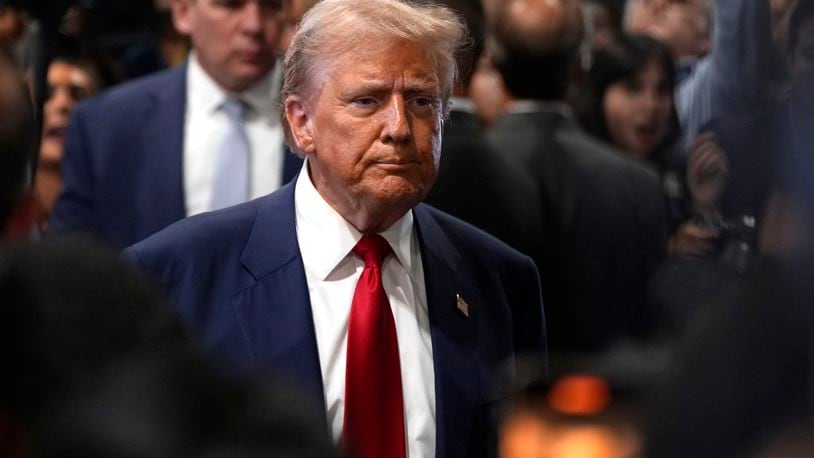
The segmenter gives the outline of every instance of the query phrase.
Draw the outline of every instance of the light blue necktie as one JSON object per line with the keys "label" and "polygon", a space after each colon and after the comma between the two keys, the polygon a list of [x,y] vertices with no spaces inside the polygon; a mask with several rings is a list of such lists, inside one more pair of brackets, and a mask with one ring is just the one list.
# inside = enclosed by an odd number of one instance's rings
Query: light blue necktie
{"label": "light blue necktie", "polygon": [[249,108],[244,101],[236,99],[226,99],[221,108],[228,118],[228,126],[222,141],[215,166],[210,210],[215,210],[245,202],[249,199],[250,179],[250,146],[244,125],[244,118]]}

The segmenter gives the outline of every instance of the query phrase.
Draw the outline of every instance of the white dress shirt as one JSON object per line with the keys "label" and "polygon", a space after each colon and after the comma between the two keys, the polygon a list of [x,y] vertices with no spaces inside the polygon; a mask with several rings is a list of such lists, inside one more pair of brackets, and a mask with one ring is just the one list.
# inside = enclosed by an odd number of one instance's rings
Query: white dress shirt
{"label": "white dress shirt", "polygon": [[[321,370],[324,386],[327,416],[334,439],[338,441],[343,433],[347,332],[352,300],[357,282],[364,268],[364,262],[351,252],[363,235],[336,212],[315,189],[309,177],[306,162],[297,180],[295,191],[295,207],[297,238],[305,270],[313,316]],[[382,269],[382,281],[393,313],[398,341],[405,414],[406,435],[408,456],[414,458],[435,456],[436,428],[433,357],[422,260],[412,212],[408,213],[380,235],[390,244],[394,252],[385,259]]]}
{"label": "white dress shirt", "polygon": [[251,150],[250,197],[255,198],[272,192],[281,186],[283,166],[283,136],[278,99],[282,65],[276,65],[274,70],[257,84],[240,94],[227,94],[201,67],[194,52],[188,60],[186,80],[186,101],[184,126],[183,177],[186,212],[187,216],[209,211],[210,207],[215,165],[223,138],[229,127],[229,118],[220,108],[228,96],[238,97],[251,106],[244,123]]}

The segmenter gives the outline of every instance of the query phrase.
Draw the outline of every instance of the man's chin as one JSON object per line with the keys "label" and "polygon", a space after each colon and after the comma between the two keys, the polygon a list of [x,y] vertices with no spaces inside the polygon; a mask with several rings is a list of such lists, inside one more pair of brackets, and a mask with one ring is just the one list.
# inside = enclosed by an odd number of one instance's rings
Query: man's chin
{"label": "man's chin", "polygon": [[243,90],[247,89],[255,85],[267,75],[273,66],[263,65],[264,66],[249,64],[241,64],[233,73],[233,79],[236,83],[235,85],[243,88]]}
{"label": "man's chin", "polygon": [[371,205],[377,207],[378,212],[385,212],[404,213],[421,202],[425,198],[427,193],[421,187],[408,186],[402,187],[380,189],[369,195]]}
{"label": "man's chin", "polygon": [[412,202],[414,206],[423,200],[429,190],[429,185],[422,180],[414,179],[396,175],[390,175],[380,180],[377,186],[371,190],[376,199],[385,202],[399,203],[402,202]]}

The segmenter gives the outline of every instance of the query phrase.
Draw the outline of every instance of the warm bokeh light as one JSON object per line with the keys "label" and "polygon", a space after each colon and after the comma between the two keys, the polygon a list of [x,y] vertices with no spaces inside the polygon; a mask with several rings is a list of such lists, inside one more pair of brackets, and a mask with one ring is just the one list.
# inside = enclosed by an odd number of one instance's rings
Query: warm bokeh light
{"label": "warm bokeh light", "polygon": [[558,380],[551,389],[548,396],[549,407],[555,411],[563,414],[584,416],[597,414],[606,408],[610,401],[610,388],[605,381],[597,377],[586,375],[569,375]]}
{"label": "warm bokeh light", "polygon": [[641,456],[641,440],[631,427],[621,425],[616,427],[596,423],[580,423],[568,421],[552,422],[533,412],[521,410],[514,412],[501,428],[500,458],[631,458]]}

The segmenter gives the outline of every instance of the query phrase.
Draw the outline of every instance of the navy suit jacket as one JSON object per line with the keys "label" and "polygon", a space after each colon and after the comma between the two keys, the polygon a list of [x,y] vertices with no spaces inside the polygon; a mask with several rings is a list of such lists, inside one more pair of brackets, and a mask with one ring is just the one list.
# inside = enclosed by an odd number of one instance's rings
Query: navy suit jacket
{"label": "navy suit jacket", "polygon": [[[308,289],[295,229],[294,186],[292,182],[272,194],[241,205],[188,218],[125,250],[125,257],[156,275],[165,287],[183,319],[211,356],[231,369],[256,373],[268,373],[294,381],[324,410],[324,396]],[[497,424],[493,407],[508,394],[505,387],[499,387],[495,377],[517,353],[545,354],[545,327],[538,273],[532,261],[488,234],[422,203],[413,209],[421,246],[430,323],[435,373],[437,452],[438,457],[490,456],[494,451]],[[456,307],[458,293],[469,306],[468,318]]]}
{"label": "navy suit jacket", "polygon": [[[186,64],[179,67],[123,84],[81,104],[74,110],[67,134],[62,168],[64,184],[51,216],[50,226],[53,230],[91,233],[120,247],[125,247],[145,238],[186,216],[182,168],[186,85]],[[289,181],[298,171],[302,161],[286,151],[283,182]]]}

